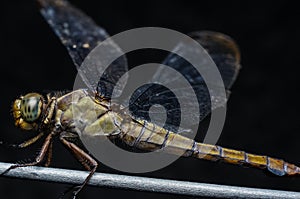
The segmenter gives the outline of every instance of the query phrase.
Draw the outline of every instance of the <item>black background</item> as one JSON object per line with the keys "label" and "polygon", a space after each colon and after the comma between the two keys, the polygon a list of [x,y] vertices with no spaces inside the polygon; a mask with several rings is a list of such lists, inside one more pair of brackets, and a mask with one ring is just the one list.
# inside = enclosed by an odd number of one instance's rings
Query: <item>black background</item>
{"label": "black background", "polygon": [[[223,132],[217,145],[239,149],[258,154],[264,154],[285,159],[293,163],[300,163],[299,154],[299,114],[300,108],[298,94],[300,90],[298,77],[300,36],[299,21],[299,12],[296,5],[292,5],[286,1],[277,2],[257,1],[240,2],[226,1],[141,1],[139,3],[110,1],[103,2],[88,0],[82,1],[75,0],[71,2],[83,10],[112,35],[133,28],[148,26],[156,26],[170,28],[185,33],[197,30],[214,30],[228,34],[236,40],[240,47],[242,55],[242,69],[236,82],[232,89],[232,94],[228,104],[227,119]],[[15,97],[28,92],[37,91],[71,89],[73,84],[76,71],[67,52],[40,15],[34,1],[15,0],[1,3],[1,29],[0,33],[1,51],[1,67],[0,128],[0,139],[10,143],[18,143],[27,138],[32,137],[32,133],[22,132],[15,128],[10,113],[10,106]],[[191,159],[181,158],[170,166],[155,172],[139,175],[162,178],[231,185],[300,191],[300,178],[276,177],[255,169],[248,169],[236,166]],[[3,178],[0,178],[0,198],[56,198],[68,185]],[[87,187],[80,193],[80,198],[115,198],[120,197],[143,198],[175,198],[175,196],[169,195],[109,189]],[[7,162],[14,162],[33,158],[42,143],[40,142],[27,149],[19,150],[0,147],[0,161]],[[69,153],[57,142],[54,146],[53,167],[81,169],[79,165]],[[99,172],[119,173],[100,164]],[[186,198],[182,196],[176,198]]]}

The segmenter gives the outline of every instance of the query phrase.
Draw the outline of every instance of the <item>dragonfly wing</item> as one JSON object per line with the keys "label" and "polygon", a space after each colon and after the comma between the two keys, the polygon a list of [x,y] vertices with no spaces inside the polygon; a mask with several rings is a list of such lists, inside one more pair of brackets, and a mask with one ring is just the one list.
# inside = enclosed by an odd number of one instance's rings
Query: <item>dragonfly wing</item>
{"label": "dragonfly wing", "polygon": [[[164,89],[159,85],[155,84],[147,84],[139,91],[134,94],[130,100],[130,107],[131,113],[137,117],[149,120],[150,119],[149,114],[154,114],[157,120],[165,121],[160,117],[165,117],[165,111],[167,114],[167,119],[164,127],[168,129],[168,125],[172,129],[180,124],[185,128],[190,128],[190,125],[198,125],[199,121],[203,120],[212,110],[225,105],[227,99],[220,95],[222,88],[217,85],[213,86],[213,89],[209,91],[203,78],[191,64],[183,58],[175,54],[179,52],[183,54],[191,52],[194,50],[188,42],[183,42],[177,45],[171,54],[170,53],[164,61],[163,64],[173,68],[179,72],[188,80],[194,91],[197,97],[198,101],[200,116],[195,113],[193,101],[189,100],[195,95],[188,87],[180,87],[176,88],[176,97],[172,90]],[[229,91],[238,74],[240,67],[240,54],[236,43],[229,37],[221,33],[205,31],[191,33],[190,35],[193,39],[200,43],[209,54],[215,63],[222,77],[226,91],[229,93]],[[170,75],[165,69],[165,67],[162,67],[157,70],[153,77],[152,82],[163,82],[163,85],[171,85],[178,80],[176,76]],[[153,113],[149,113],[150,107],[157,104],[162,106],[166,109],[160,109]],[[179,106],[178,99],[179,99],[185,103]],[[185,114],[184,117],[180,117],[181,112]]]}
{"label": "dragonfly wing", "polygon": [[238,47],[234,40],[228,36],[221,33],[209,31],[200,31],[194,32],[188,35],[200,43],[205,49],[213,60],[218,68],[222,77],[224,83],[225,89],[229,90],[235,81],[241,67],[240,62],[240,52]]}
{"label": "dragonfly wing", "polygon": [[[100,93],[104,95],[109,95],[113,86],[122,75],[126,73],[127,69],[127,61],[125,56],[122,56],[117,59],[104,71],[105,66],[101,63],[87,67],[80,67],[85,59],[92,50],[103,41],[107,39],[109,36],[103,28],[99,26],[89,17],[66,1],[64,0],[38,0],[42,14],[45,19],[59,38],[64,46],[66,47],[83,81],[92,91]],[[111,48],[110,54],[121,54],[122,52],[118,45],[111,40],[109,40],[110,50]],[[122,79],[126,81],[126,77]],[[126,82],[123,83],[124,86]]]}

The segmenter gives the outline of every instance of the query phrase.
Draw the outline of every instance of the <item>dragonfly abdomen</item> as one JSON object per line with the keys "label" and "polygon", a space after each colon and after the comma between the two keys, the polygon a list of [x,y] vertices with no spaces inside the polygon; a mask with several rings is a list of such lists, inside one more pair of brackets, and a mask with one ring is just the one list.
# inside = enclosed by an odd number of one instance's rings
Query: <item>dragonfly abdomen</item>
{"label": "dragonfly abdomen", "polygon": [[132,147],[137,148],[144,150],[151,151],[156,150],[162,148],[163,143],[165,139],[164,138],[167,133],[167,130],[147,121],[143,120],[134,120],[128,121],[124,120],[121,125],[122,139],[126,144]]}
{"label": "dragonfly abdomen", "polygon": [[232,164],[247,166],[263,169],[266,169],[272,173],[279,176],[288,175],[295,175],[300,174],[300,168],[292,164],[286,162],[282,160],[261,155],[257,155],[237,150],[225,148],[219,146],[195,142],[194,140],[172,132],[149,122],[143,121],[135,121],[133,122],[123,123],[122,128],[124,141],[131,146],[146,150],[152,150],[163,149],[163,151],[171,154],[180,155],[213,161],[221,161]]}
{"label": "dragonfly abdomen", "polygon": [[219,146],[200,143],[196,143],[197,146],[192,155],[192,156],[200,159],[213,160],[221,160],[228,163],[246,166],[256,167],[257,168],[266,169],[272,173],[279,176],[288,175],[293,175],[300,174],[300,168],[292,164],[286,162],[282,160],[266,156],[252,154],[242,151],[225,148]]}

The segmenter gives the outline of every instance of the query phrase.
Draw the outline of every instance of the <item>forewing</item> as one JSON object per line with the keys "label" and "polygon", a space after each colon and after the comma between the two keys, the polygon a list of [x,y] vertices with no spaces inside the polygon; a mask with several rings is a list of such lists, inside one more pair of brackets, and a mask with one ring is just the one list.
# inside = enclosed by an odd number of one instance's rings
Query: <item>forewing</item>
{"label": "forewing", "polygon": [[[43,16],[48,23],[59,38],[64,46],[66,47],[83,81],[92,91],[100,93],[105,96],[111,94],[113,86],[118,80],[127,70],[127,61],[125,56],[122,56],[117,59],[105,70],[103,62],[98,62],[97,64],[88,66],[88,69],[86,66],[81,68],[82,63],[92,50],[103,41],[109,37],[109,36],[103,28],[99,26],[89,17],[66,1],[64,0],[38,0],[40,6],[40,10]],[[105,44],[110,46],[110,51],[107,56],[110,56],[117,54],[122,54],[121,49],[111,40]],[[122,79],[126,82],[126,77]],[[123,82],[124,86],[125,82]]]}

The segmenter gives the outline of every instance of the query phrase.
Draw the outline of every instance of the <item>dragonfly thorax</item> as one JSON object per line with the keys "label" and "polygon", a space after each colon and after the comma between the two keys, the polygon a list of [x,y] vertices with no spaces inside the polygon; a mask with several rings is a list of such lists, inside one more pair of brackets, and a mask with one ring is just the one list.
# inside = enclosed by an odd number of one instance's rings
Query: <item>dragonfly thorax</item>
{"label": "dragonfly thorax", "polygon": [[37,121],[38,121],[42,114],[44,103],[44,101],[43,96],[37,93],[29,93],[24,96],[22,96],[15,100],[12,108],[16,126],[19,127],[24,130],[36,130],[38,127]]}

